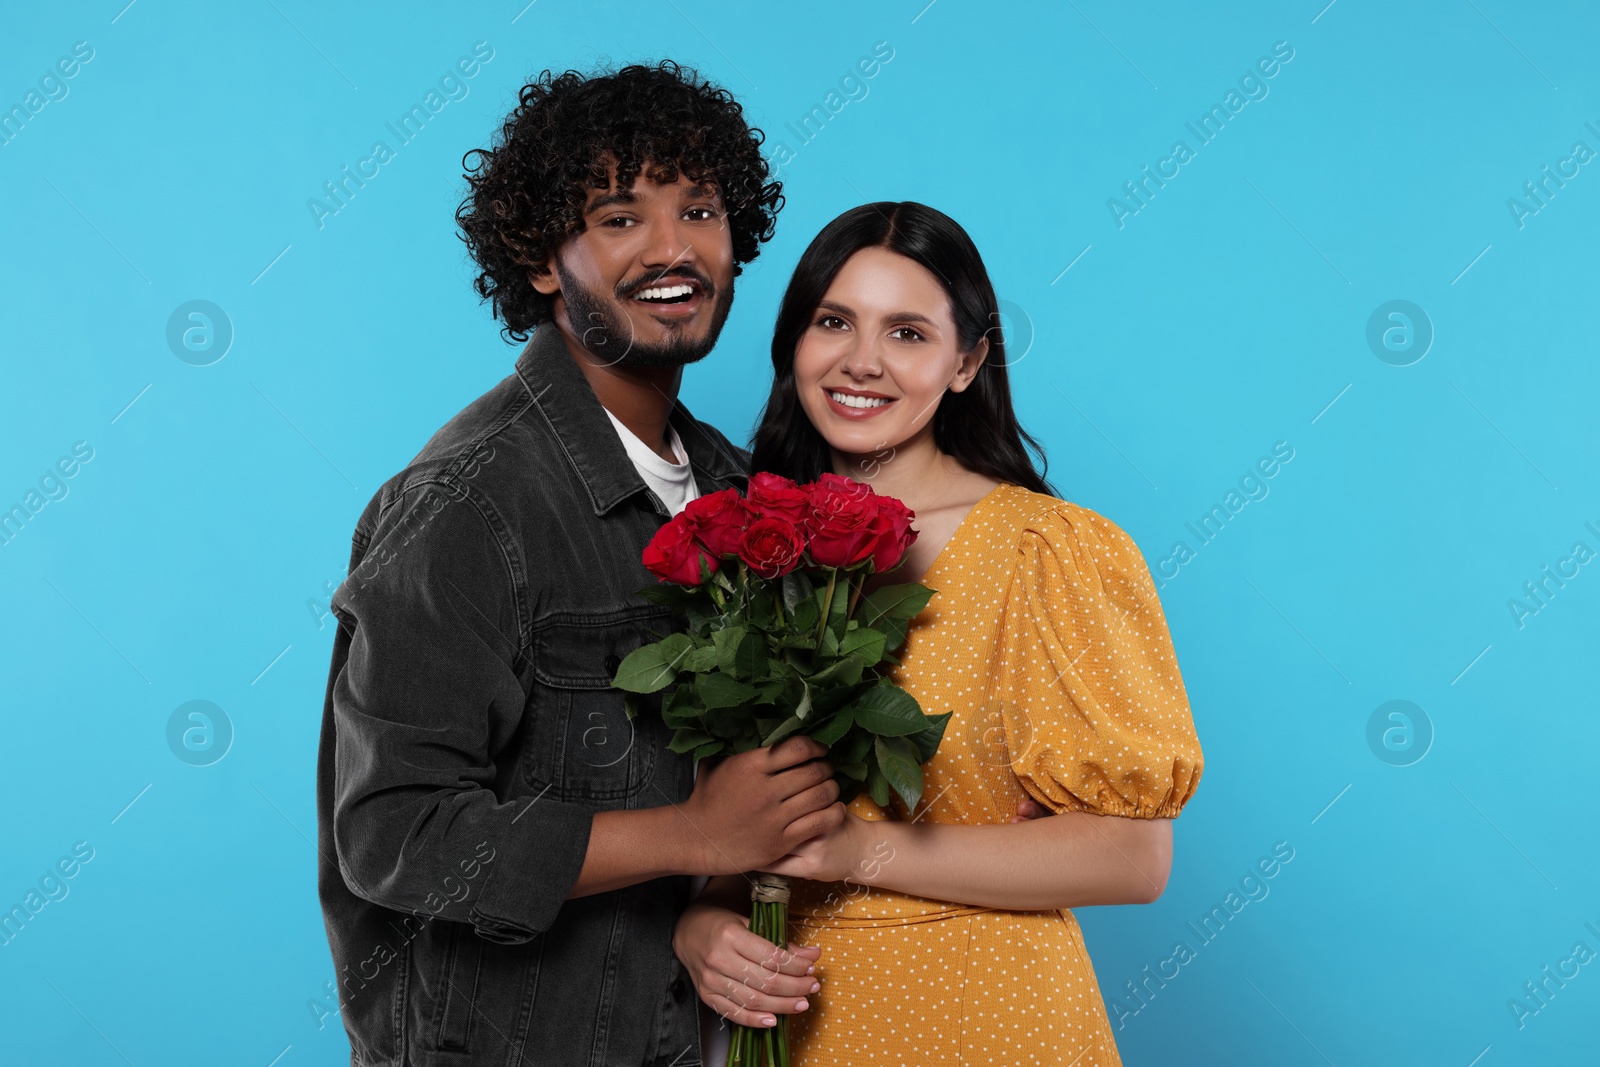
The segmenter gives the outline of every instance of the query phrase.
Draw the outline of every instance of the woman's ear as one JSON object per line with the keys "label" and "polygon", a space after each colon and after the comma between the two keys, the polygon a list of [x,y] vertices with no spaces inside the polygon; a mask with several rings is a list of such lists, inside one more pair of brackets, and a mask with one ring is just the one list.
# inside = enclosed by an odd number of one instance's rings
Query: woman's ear
{"label": "woman's ear", "polygon": [[987,337],[982,337],[972,349],[963,354],[955,375],[947,389],[953,392],[962,392],[968,387],[981,368],[988,354],[989,344]]}

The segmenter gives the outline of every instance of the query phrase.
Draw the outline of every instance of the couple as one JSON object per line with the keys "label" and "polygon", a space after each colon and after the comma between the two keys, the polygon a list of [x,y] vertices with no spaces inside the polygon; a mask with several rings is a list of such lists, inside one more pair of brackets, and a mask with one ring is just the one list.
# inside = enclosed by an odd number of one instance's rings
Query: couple
{"label": "couple", "polygon": [[[950,217],[916,202],[865,204],[830,222],[803,253],[777,312],[771,392],[748,453],[676,402],[683,368],[710,353],[731,306],[735,278],[772,234],[782,199],[737,101],[688,70],[666,62],[599,75],[547,74],[525,87],[494,148],[484,150],[457,218],[480,271],[476,284],[514,339],[531,338],[510,375],[454,417],[370,502],[356,525],[327,689],[318,767],[319,889],[353,1065],[567,1064],[689,1067],[701,1061],[700,1013],[758,1027],[790,1014],[792,1064],[1118,1064],[1118,1052],[1072,906],[1151,902],[1171,867],[1171,822],[1196,789],[1203,762],[1162,611],[1138,548],[1108,519],[1057,498],[1035,467],[1012,409],[994,291],[975,246]],[[954,711],[916,814],[860,798],[842,806],[821,746],[805,737],[695,767],[651,710],[629,720],[611,680],[622,657],[670,624],[637,590],[651,582],[640,552],[660,526],[697,496],[745,484],[761,470],[808,482],[826,471],[863,481],[915,509],[918,538],[891,582],[920,580],[938,592],[912,625],[895,677],[928,711]],[[746,930],[751,871],[792,875],[791,944],[781,950]]]}

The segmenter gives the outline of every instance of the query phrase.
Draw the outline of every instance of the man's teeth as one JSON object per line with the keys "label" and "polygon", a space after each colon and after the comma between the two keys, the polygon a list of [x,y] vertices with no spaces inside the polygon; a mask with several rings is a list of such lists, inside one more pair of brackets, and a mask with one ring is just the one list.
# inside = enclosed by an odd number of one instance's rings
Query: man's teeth
{"label": "man's teeth", "polygon": [[672,286],[646,289],[636,294],[635,299],[642,300],[658,300],[673,299],[691,295],[694,290],[692,286],[687,284],[681,284]]}
{"label": "man's teeth", "polygon": [[829,391],[830,397],[841,405],[854,408],[873,408],[882,406],[890,402],[887,398],[871,398],[852,395],[833,391]]}

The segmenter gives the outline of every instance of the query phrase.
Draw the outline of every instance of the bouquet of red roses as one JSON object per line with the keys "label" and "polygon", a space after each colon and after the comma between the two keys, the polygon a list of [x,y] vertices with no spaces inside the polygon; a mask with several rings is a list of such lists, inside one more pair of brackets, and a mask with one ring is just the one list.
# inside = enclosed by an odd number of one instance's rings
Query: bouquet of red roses
{"label": "bouquet of red roses", "polygon": [[[748,496],[729,489],[698,498],[659,531],[644,551],[643,562],[663,583],[640,591],[647,599],[674,608],[687,622],[686,628],[633,651],[622,661],[612,684],[629,692],[629,715],[635,714],[634,695],[665,691],[660,714],[674,733],[671,750],[701,758],[765,747],[796,733],[827,745],[845,803],[865,788],[879,806],[888,806],[891,790],[912,810],[922,795],[922,766],[939,746],[950,713],[926,716],[914,698],[885,676],[912,620],[934,592],[918,583],[887,585],[863,595],[867,577],[899,566],[916,536],[913,511],[861,483],[829,473],[806,486],[767,472],[750,478]],[[762,874],[756,883],[751,928],[779,945],[787,944],[786,878]],[[783,1015],[775,1032],[735,1027],[728,1064],[788,1063]]]}

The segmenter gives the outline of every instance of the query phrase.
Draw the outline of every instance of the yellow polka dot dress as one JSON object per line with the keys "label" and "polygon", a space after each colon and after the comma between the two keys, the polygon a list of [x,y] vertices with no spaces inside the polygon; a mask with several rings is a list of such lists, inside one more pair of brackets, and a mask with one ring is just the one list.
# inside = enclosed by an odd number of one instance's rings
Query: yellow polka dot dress
{"label": "yellow polka dot dress", "polygon": [[[886,811],[862,793],[849,807],[859,817],[967,824],[1004,824],[1025,794],[1056,812],[1078,811],[1138,818],[1176,817],[1199,783],[1203,759],[1166,623],[1145,563],[1133,541],[1112,522],[1083,507],[1003,482],[972,508],[921,581],[937,592],[911,626],[894,678],[930,713],[953,711],[940,750],[924,768],[925,790],[914,817],[896,799]],[[1082,934],[1071,910],[1004,911],[928,899],[853,884],[794,881],[790,910],[792,939],[824,949],[817,968],[823,989],[791,1024],[792,1064],[939,1067],[956,1064],[1102,1067],[1121,1063]]]}

